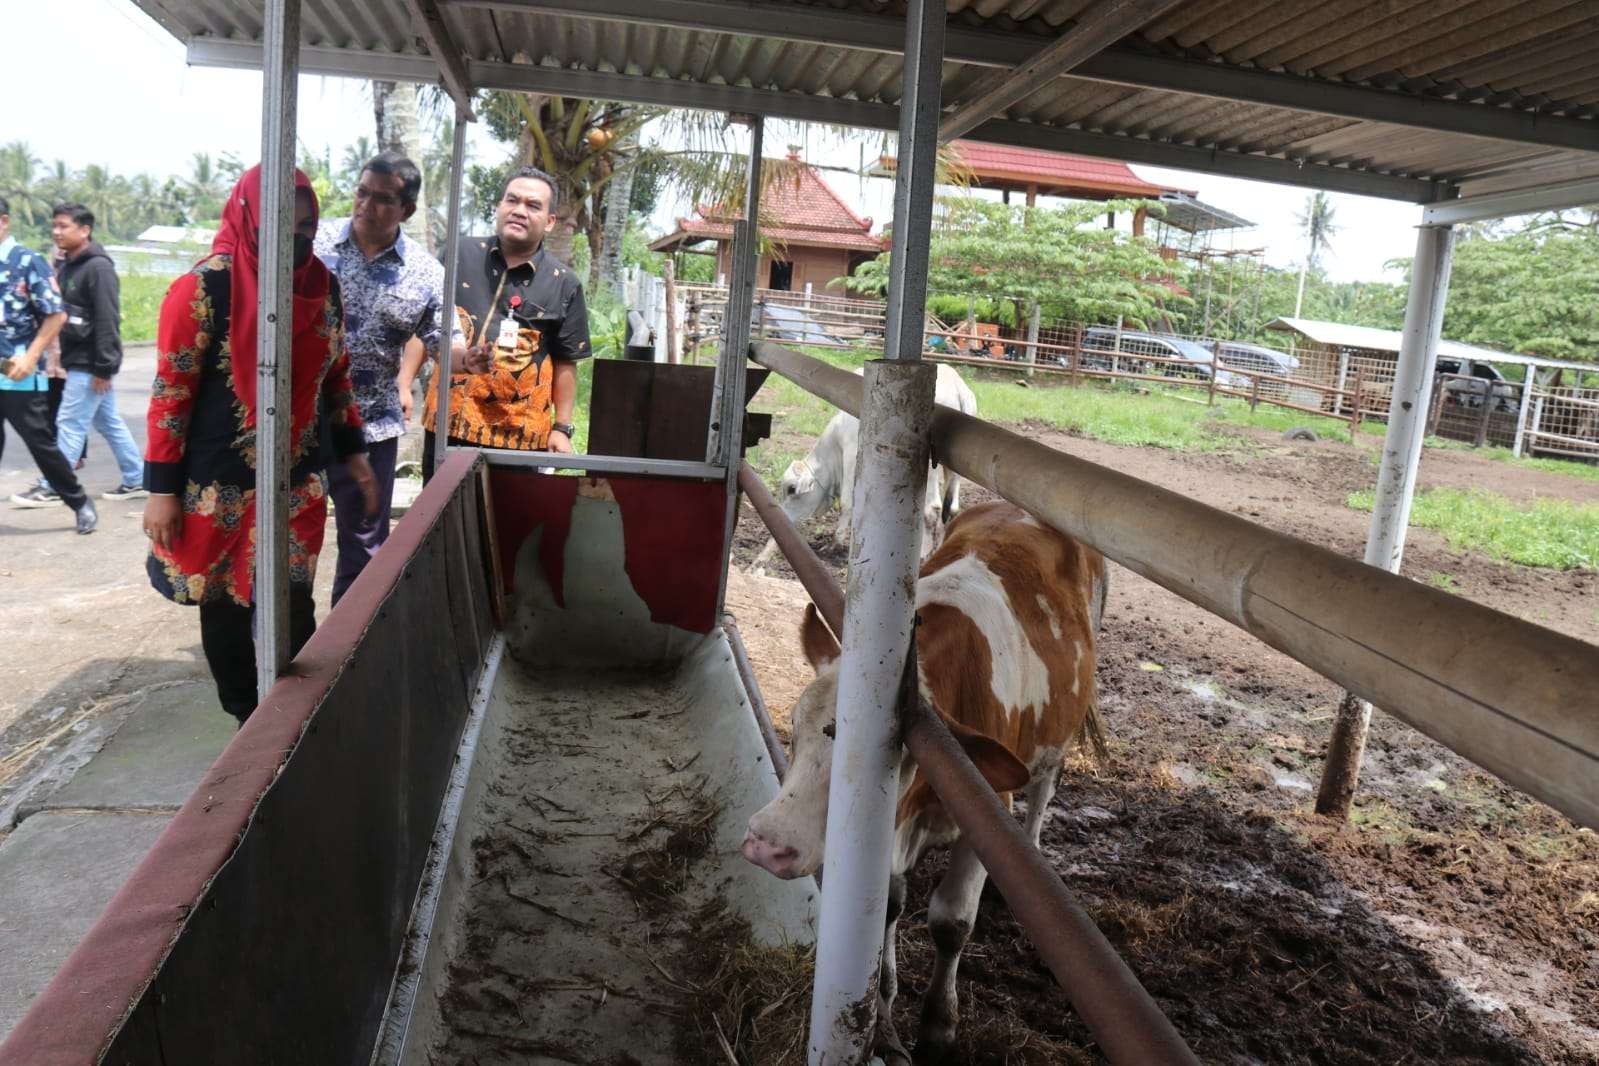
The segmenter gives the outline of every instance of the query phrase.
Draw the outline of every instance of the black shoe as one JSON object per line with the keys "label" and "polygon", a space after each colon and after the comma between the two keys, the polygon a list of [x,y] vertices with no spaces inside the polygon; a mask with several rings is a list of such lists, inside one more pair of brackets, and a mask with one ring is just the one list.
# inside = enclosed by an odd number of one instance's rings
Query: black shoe
{"label": "black shoe", "polygon": [[78,534],[83,535],[92,533],[97,529],[98,519],[97,511],[90,499],[86,498],[84,502],[76,511],[76,530]]}
{"label": "black shoe", "polygon": [[150,494],[141,483],[122,483],[115,489],[103,493],[101,498],[108,500],[126,500],[146,497]]}
{"label": "black shoe", "polygon": [[60,495],[50,488],[47,483],[39,483],[24,493],[13,494],[10,498],[13,505],[18,508],[31,509],[46,508],[58,505],[61,501]]}

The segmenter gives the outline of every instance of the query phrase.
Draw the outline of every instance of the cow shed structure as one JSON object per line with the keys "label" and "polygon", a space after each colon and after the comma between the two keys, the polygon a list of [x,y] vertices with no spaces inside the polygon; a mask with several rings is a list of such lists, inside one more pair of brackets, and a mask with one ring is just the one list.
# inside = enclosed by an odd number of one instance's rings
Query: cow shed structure
{"label": "cow shed structure", "polygon": [[[760,256],[756,269],[756,287],[779,291],[807,291],[847,294],[838,279],[850,275],[862,263],[875,258],[884,248],[881,238],[871,235],[873,219],[856,214],[811,165],[794,167],[794,179],[774,181],[764,189],[759,228]],[[723,204],[700,207],[696,218],[678,218],[676,229],[649,245],[656,252],[690,251],[713,242],[718,279],[732,277],[733,224],[741,213]],[[798,153],[791,151],[787,158],[792,164],[801,162]]]}

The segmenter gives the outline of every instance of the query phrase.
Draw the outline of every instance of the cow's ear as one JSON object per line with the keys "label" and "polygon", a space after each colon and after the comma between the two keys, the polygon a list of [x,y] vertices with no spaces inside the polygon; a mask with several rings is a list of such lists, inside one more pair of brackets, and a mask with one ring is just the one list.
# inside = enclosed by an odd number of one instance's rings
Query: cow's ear
{"label": "cow's ear", "polygon": [[945,720],[972,763],[998,794],[1018,790],[1027,784],[1031,776],[1026,766],[1002,743],[988,736]]}
{"label": "cow's ear", "polygon": [[819,616],[813,603],[807,605],[804,619],[801,626],[802,647],[807,659],[815,670],[819,671],[825,666],[839,658],[840,650],[838,643]]}

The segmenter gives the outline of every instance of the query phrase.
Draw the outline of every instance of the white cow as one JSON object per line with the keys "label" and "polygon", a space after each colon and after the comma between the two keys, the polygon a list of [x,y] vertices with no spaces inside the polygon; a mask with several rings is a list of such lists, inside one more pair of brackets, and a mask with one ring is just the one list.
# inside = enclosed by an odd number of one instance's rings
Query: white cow
{"label": "white cow", "polygon": [[[831,419],[807,455],[789,465],[780,482],[779,501],[788,519],[797,523],[821,513],[835,501],[840,503],[840,516],[835,532],[835,541],[841,546],[849,545],[851,510],[859,440],[859,421],[842,410]],[[930,470],[924,519],[926,528],[920,557],[925,558],[937,545],[941,526],[959,512],[960,476],[936,464]],[[938,363],[934,401],[972,416],[977,412],[976,396],[952,366]],[[776,546],[770,540],[754,563],[761,564]]]}

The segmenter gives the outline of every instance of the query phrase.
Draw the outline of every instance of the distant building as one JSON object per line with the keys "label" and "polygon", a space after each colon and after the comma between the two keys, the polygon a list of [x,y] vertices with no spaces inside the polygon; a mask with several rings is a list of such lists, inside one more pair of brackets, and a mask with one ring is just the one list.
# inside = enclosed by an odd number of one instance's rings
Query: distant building
{"label": "distant building", "polygon": [[[872,219],[858,216],[811,166],[800,168],[798,182],[779,181],[762,192],[760,235],[768,244],[757,265],[756,287],[782,291],[804,291],[808,284],[817,293],[847,294],[843,286],[834,280],[852,274],[861,263],[874,259],[884,249],[880,238],[872,235]],[[715,245],[717,277],[730,278],[733,223],[739,216],[721,204],[700,207],[695,218],[679,218],[675,229],[652,243],[651,250],[662,252],[696,249],[708,243]],[[788,158],[797,161],[799,155],[791,153]]]}

